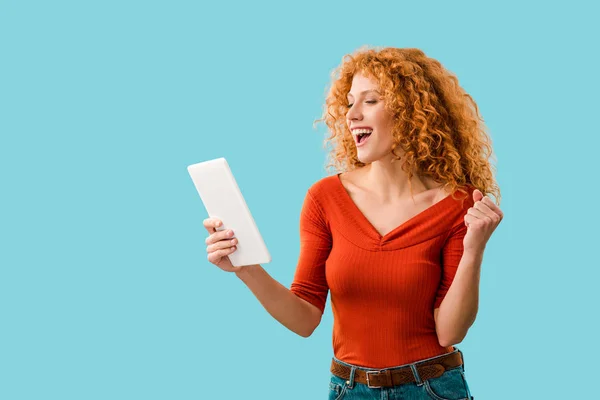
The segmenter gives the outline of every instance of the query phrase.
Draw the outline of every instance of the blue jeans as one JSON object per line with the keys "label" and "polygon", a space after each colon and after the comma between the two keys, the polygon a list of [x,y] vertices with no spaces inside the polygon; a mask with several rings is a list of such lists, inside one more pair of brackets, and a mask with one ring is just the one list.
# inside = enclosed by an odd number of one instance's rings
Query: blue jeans
{"label": "blue jeans", "polygon": [[[414,366],[424,361],[432,360],[441,356],[438,356],[403,365],[411,367],[417,382],[403,384],[392,387],[382,388],[370,388],[365,384],[354,382],[354,369],[374,370],[349,364],[336,359],[340,363],[352,368],[350,380],[347,381],[337,376],[332,374],[329,386],[329,400],[358,400],[369,399],[388,400],[405,399],[418,400],[423,399],[432,400],[473,400],[464,375],[464,364],[445,371],[441,376],[422,381],[418,374],[417,370]],[[463,353],[455,346],[455,352]]]}

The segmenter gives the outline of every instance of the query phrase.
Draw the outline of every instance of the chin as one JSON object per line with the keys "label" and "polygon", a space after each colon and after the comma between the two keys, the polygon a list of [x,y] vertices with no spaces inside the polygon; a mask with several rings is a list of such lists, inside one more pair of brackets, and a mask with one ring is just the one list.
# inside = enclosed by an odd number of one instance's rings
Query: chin
{"label": "chin", "polygon": [[370,162],[371,161],[367,158],[369,157],[362,156],[358,154],[357,155],[357,159],[362,163],[366,164]]}
{"label": "chin", "polygon": [[365,164],[369,164],[375,161],[377,161],[383,158],[383,155],[364,154],[357,153],[357,157],[359,161]]}

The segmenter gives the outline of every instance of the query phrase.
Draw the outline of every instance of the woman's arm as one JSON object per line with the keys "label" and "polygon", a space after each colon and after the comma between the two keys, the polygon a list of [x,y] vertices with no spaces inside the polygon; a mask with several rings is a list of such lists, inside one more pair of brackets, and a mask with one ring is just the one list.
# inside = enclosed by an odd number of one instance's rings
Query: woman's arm
{"label": "woman's arm", "polygon": [[267,311],[274,318],[287,328],[299,335],[303,337],[309,337],[320,323],[322,314],[320,310],[315,306],[297,296],[291,291],[271,277],[260,265],[250,265],[244,267],[236,274],[246,285],[252,292]]}
{"label": "woman's arm", "polygon": [[483,252],[465,252],[462,257],[458,266],[454,279],[439,308],[434,309],[434,317],[438,339],[441,346],[446,347],[459,343],[463,340],[472,324],[474,323],[478,310],[480,271],[483,258]]}
{"label": "woman's arm", "polygon": [[[486,245],[494,231],[503,218],[503,213],[498,206],[478,189],[474,189],[472,195],[473,204],[464,216],[464,223],[457,226],[452,232],[444,249],[443,258],[446,270],[442,280],[443,288],[435,303],[438,308],[434,308],[434,316],[439,343],[445,347],[459,343],[464,339],[470,326],[474,323],[478,310],[480,273],[483,256]],[[455,275],[452,279],[453,271],[455,269]]]}

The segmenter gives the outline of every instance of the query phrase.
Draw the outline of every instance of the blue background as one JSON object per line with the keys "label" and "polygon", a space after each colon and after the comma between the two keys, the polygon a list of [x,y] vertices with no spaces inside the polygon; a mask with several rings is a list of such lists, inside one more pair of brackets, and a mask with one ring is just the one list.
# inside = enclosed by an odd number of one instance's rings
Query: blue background
{"label": "blue background", "polygon": [[488,244],[482,269],[479,316],[459,348],[464,352],[467,380],[477,399],[579,398],[588,395],[598,379],[597,287],[599,282],[597,189],[599,76],[598,71],[596,9],[583,2],[526,3],[433,2],[240,2],[204,3],[189,1],[0,1],[0,172],[1,176],[0,327],[0,399],[318,399],[327,397],[331,348],[332,317],[329,302],[323,321],[310,339],[300,338],[271,318],[240,280],[207,262],[202,221],[208,216],[185,168],[190,164],[226,156],[274,260],[264,266],[273,277],[289,288],[299,254],[299,211],[308,186],[326,175],[325,126],[312,127],[320,116],[331,73],[345,55],[364,45],[420,48],[455,73],[478,104],[492,136],[505,217]]}

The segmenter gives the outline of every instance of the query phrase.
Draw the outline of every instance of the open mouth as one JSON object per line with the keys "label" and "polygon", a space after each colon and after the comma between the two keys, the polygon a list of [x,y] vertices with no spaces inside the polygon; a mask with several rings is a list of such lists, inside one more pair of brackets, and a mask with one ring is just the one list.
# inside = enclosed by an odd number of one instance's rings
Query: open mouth
{"label": "open mouth", "polygon": [[359,134],[357,137],[357,143],[360,143],[358,144],[365,142],[367,139],[371,134],[372,133],[366,133],[362,134]]}
{"label": "open mouth", "polygon": [[356,128],[358,129],[353,129],[353,133],[357,147],[362,145],[366,142],[373,132],[373,128]]}

